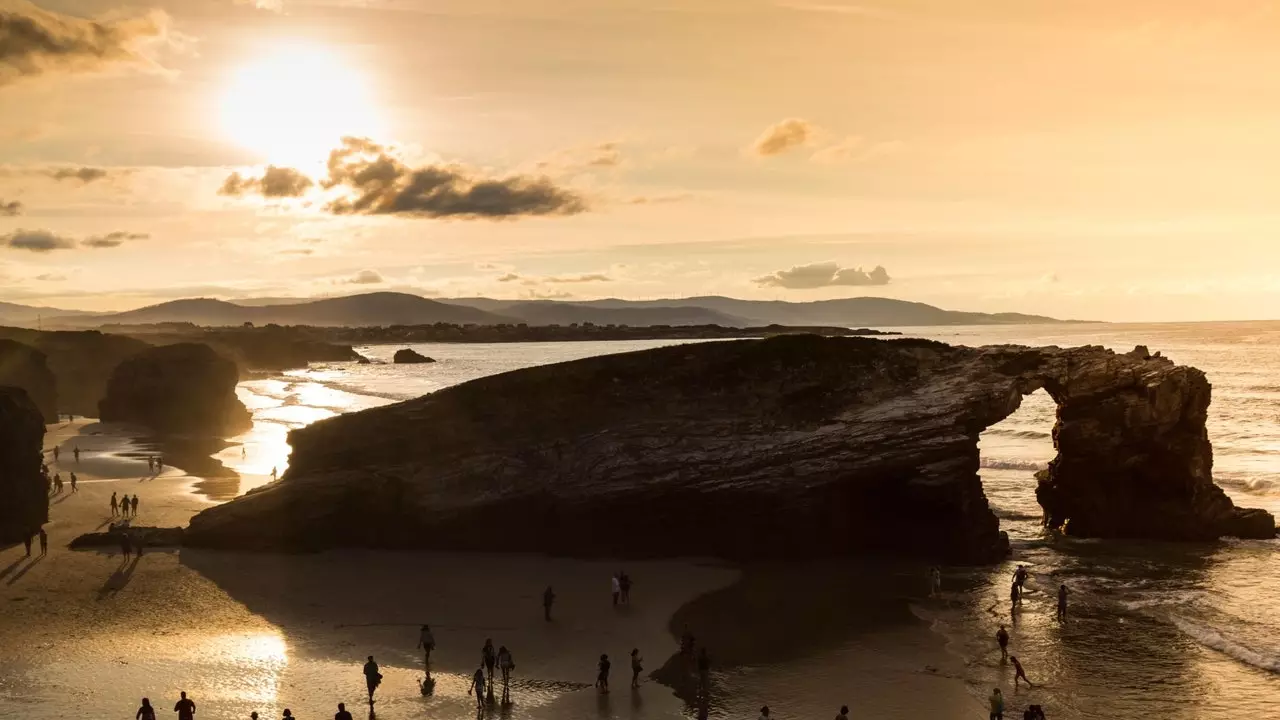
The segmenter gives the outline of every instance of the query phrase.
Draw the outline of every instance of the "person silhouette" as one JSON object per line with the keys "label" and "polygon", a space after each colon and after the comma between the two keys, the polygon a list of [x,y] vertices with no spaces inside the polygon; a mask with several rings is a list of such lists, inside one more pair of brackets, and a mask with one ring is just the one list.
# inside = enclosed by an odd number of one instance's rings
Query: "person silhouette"
{"label": "person silhouette", "polygon": [[113,491],[110,500],[110,504],[111,516],[114,517],[118,514],[118,506],[117,493]]}
{"label": "person silhouette", "polygon": [[80,462],[80,458],[81,452],[77,444],[76,446],[73,447],[73,453],[75,462],[78,463]]}
{"label": "person silhouette", "polygon": [[420,630],[420,635],[417,647],[422,649],[424,653],[424,665],[429,673],[430,660],[430,656],[435,647],[435,642],[434,637],[428,625],[423,623]]}
{"label": "person silhouette", "polygon": [[468,695],[474,692],[476,698],[477,710],[482,710],[484,703],[486,677],[483,665],[477,668],[473,675],[471,685],[468,691]]}
{"label": "person silhouette", "polygon": [[369,701],[371,705],[374,703],[374,694],[382,679],[379,668],[372,655],[368,657],[363,669],[363,673],[366,679]]}
{"label": "person silhouette", "polygon": [[178,720],[194,720],[194,716],[196,711],[196,706],[194,702],[188,698],[184,690],[180,695],[180,700],[175,704],[174,711],[178,713]]}
{"label": "person silhouette", "polygon": [[139,499],[138,495],[136,493],[130,501],[131,505],[131,515],[136,517],[138,511]]}
{"label": "person silhouette", "polygon": [[632,674],[631,688],[639,688],[639,676],[643,669],[642,665],[643,660],[639,653],[638,648],[633,648],[630,654]]}
{"label": "person silhouette", "polygon": [[544,617],[545,621],[549,622],[552,620],[551,611],[556,596],[553,590],[552,586],[548,585],[544,591],[543,595]]}
{"label": "person silhouette", "polygon": [[72,492],[78,492],[77,484],[78,480],[77,476],[75,472],[70,472],[70,484]]}
{"label": "person silhouette", "polygon": [[48,554],[48,537],[46,532],[42,526],[38,531],[40,550],[40,554],[43,556]]}
{"label": "person silhouette", "polygon": [[156,720],[155,709],[151,706],[149,698],[141,698],[141,705],[135,715],[135,720]]}
{"label": "person silhouette", "polygon": [[502,691],[502,702],[505,704],[510,702],[509,687],[511,671],[516,667],[511,653],[505,645],[498,648],[497,658],[499,670],[501,671],[503,684]]}
{"label": "person silhouette", "polygon": [[353,716],[346,709],[344,703],[338,703],[338,712],[334,715],[334,720],[353,720]]}
{"label": "person silhouette", "polygon": [[598,674],[595,686],[600,689],[602,693],[609,693],[609,688],[608,683],[611,664],[608,658],[607,654],[601,654],[598,664]]}
{"label": "person silhouette", "polygon": [[482,662],[487,672],[488,683],[492,684],[494,676],[494,672],[496,664],[496,653],[491,639],[486,639],[482,651]]}

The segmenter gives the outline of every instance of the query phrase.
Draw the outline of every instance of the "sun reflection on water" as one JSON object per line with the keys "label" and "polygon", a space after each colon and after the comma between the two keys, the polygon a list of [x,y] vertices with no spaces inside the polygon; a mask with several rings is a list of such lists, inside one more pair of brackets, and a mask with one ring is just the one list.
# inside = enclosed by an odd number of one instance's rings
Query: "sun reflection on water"
{"label": "sun reflection on water", "polygon": [[228,633],[212,638],[199,648],[220,666],[232,670],[218,675],[204,693],[212,699],[233,699],[258,703],[272,704],[276,702],[280,685],[280,677],[288,664],[288,652],[284,637],[277,633],[248,632],[244,633]]}

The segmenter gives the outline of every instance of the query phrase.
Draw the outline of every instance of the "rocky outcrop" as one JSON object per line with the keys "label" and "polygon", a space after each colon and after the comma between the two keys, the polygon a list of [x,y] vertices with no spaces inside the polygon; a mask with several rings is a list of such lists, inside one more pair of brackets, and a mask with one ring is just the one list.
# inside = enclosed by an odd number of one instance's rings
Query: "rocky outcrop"
{"label": "rocky outcrop", "polygon": [[205,344],[184,343],[150,348],[121,363],[112,375],[105,397],[100,404],[99,416],[103,421],[137,423],[148,427],[161,435],[202,435],[223,436],[237,433],[251,426],[251,415],[235,394],[238,372],[235,363],[219,355]]}
{"label": "rocky outcrop", "polygon": [[86,533],[76,537],[69,544],[70,549],[104,548],[119,548],[126,533],[130,540],[135,547],[139,545],[150,548],[172,548],[181,547],[185,529],[177,527],[130,526],[132,527],[113,527],[107,531]]}
{"label": "rocky outcrop", "polygon": [[469,382],[416,400],[330,419],[291,433],[292,461],[283,480],[192,518],[187,545],[294,550],[355,546],[483,550],[530,550],[579,555],[713,555],[736,558],[884,553],[953,561],[992,561],[1009,548],[981,488],[977,442],[982,430],[1013,413],[1024,395],[1044,387],[1061,405],[1056,435],[1061,454],[1040,484],[1050,523],[1074,534],[1167,538],[1274,535],[1271,516],[1237,509],[1211,481],[1203,414],[1210,392],[1203,373],[1142,352],[1121,356],[1102,348],[953,347],[928,341],[790,336],[761,340],[685,345],[532,368]]}
{"label": "rocky outcrop", "polygon": [[131,338],[94,331],[43,331],[15,328],[0,328],[0,337],[17,341],[35,348],[46,354],[48,367],[56,377],[58,412],[95,417],[101,399],[105,396],[107,383],[112,372],[124,360],[147,348],[148,344]]}
{"label": "rocky outcrop", "polygon": [[398,364],[409,364],[432,363],[436,362],[434,359],[423,355],[409,348],[403,348],[395,352],[393,356],[393,363]]}
{"label": "rocky outcrop", "polygon": [[0,339],[0,386],[8,386],[22,388],[41,413],[45,423],[57,422],[58,417],[56,383],[53,373],[49,370],[45,355],[37,349],[13,340]]}
{"label": "rocky outcrop", "polygon": [[40,409],[32,402],[25,391],[19,388],[5,386],[0,388],[0,499],[0,544],[12,543],[32,536],[48,519],[48,500],[46,484],[41,474],[43,436],[45,428]]}

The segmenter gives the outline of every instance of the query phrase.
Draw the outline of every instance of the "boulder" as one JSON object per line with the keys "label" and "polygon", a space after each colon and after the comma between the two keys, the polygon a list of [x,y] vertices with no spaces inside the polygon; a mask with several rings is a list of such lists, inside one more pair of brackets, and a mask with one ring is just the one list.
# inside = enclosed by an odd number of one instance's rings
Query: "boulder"
{"label": "boulder", "polygon": [[396,351],[393,357],[393,363],[398,364],[435,363],[434,359],[423,355],[409,348],[405,348]]}
{"label": "boulder", "polygon": [[1008,554],[1008,542],[985,498],[979,475],[979,433],[1013,412],[1024,395],[1044,387],[1060,404],[1057,429],[1059,456],[1039,486],[1050,523],[1072,534],[1181,539],[1274,535],[1274,520],[1264,512],[1238,510],[1212,481],[1203,419],[1210,389],[1201,372],[1155,356],[1116,354],[1103,348],[953,347],[929,341],[781,336],[776,338],[677,346],[530,368],[473,381],[410,401],[329,419],[290,433],[291,467],[281,480],[192,518],[185,544],[260,550],[309,550],[340,546],[496,551],[525,550],[574,555],[645,556],[711,555],[737,559],[866,554],[903,555],[949,562],[992,562]]}
{"label": "boulder", "polygon": [[7,339],[0,339],[0,386],[21,387],[40,411],[45,423],[55,423],[58,419],[56,381],[54,375],[47,366],[46,356],[38,350],[25,344]]}
{"label": "boulder", "polygon": [[23,389],[3,385],[0,389],[0,499],[0,544],[7,544],[31,537],[48,519],[48,492],[46,483],[41,473],[43,439],[45,424],[40,410]]}
{"label": "boulder", "polygon": [[131,526],[122,528],[113,528],[103,532],[93,532],[80,535],[70,542],[69,547],[73,549],[100,548],[119,548],[124,533],[128,533],[132,542],[141,544],[146,548],[176,548],[182,545],[184,529],[180,527]]}
{"label": "boulder", "polygon": [[181,343],[147,349],[120,364],[112,374],[106,394],[99,407],[99,416],[104,421],[142,424],[162,435],[188,435],[221,436],[235,434],[251,427],[251,415],[234,393],[239,376],[235,363],[219,355],[205,344]]}

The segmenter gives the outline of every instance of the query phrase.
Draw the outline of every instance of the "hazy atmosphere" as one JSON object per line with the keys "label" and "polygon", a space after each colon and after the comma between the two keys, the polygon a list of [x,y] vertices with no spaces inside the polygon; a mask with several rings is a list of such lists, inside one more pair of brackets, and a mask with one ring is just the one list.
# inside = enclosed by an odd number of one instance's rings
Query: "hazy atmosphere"
{"label": "hazy atmosphere", "polygon": [[181,297],[320,296],[389,289],[437,297],[644,299],[713,294],[745,298],[803,300],[869,295],[922,301],[951,309],[1107,320],[1266,319],[1280,295],[1276,178],[1280,10],[1261,0],[1094,2],[848,0],[371,0],[360,2],[173,0],[126,5],[113,0],[0,0],[0,300],[68,309],[122,310]]}

